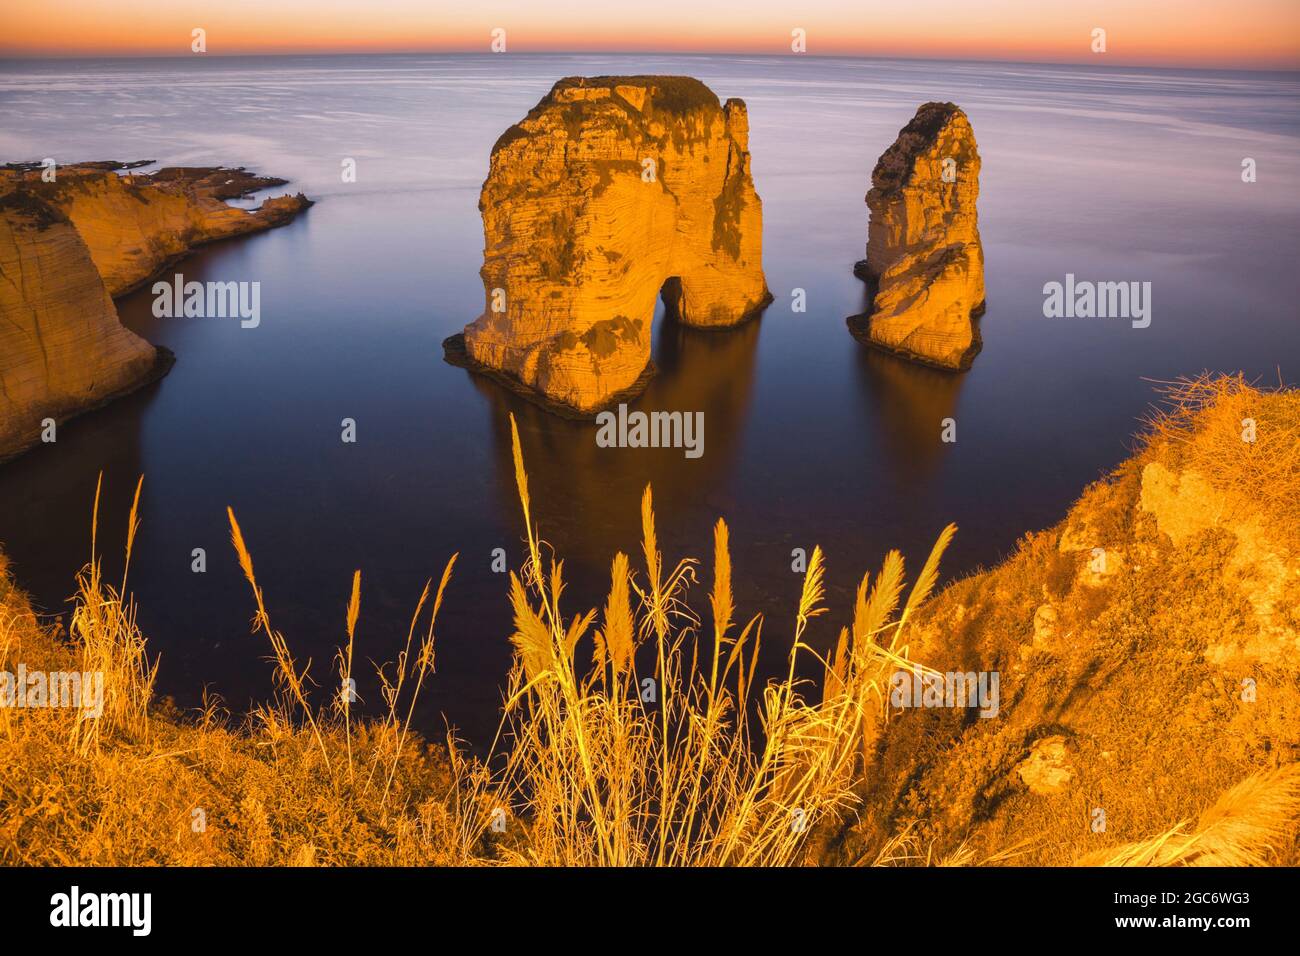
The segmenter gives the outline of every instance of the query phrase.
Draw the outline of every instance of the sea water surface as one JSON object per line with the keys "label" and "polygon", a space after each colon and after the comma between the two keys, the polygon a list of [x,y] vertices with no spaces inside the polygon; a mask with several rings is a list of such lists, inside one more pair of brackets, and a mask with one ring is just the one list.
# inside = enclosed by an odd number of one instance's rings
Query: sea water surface
{"label": "sea water surface", "polygon": [[[0,542],[42,610],[66,614],[75,572],[89,557],[91,508],[98,474],[105,475],[99,540],[115,569],[135,480],[143,473],[142,522],[129,575],[142,627],[161,662],[158,688],[188,708],[209,688],[236,712],[272,693],[265,638],[248,632],[253,605],[230,548],[225,506],[237,511],[276,625],[322,685],[341,640],[353,569],[364,575],[356,660],[391,661],[402,646],[419,592],[455,551],[461,555],[437,627],[437,669],[418,716],[423,730],[440,734],[444,719],[477,745],[490,737],[509,659],[506,577],[491,568],[496,547],[518,568],[523,530],[510,467],[509,412],[518,418],[540,533],[566,559],[568,614],[598,606],[615,550],[638,554],[638,499],[652,483],[665,556],[708,556],[714,520],[729,521],[741,614],[764,612],[769,663],[784,658],[800,584],[791,551],[826,549],[831,614],[816,620],[811,640],[824,646],[848,616],[857,579],[896,547],[916,566],[947,521],[961,527],[943,568],[950,578],[999,561],[1024,532],[1056,523],[1082,489],[1125,457],[1157,381],[1212,368],[1293,383],[1300,375],[1300,79],[1296,74],[1196,72],[988,63],[803,58],[512,55],[199,58],[168,60],[0,61],[0,160],[154,159],[166,165],[241,165],[284,178],[318,203],[287,228],[205,247],[175,268],[188,280],[260,281],[262,322],[255,330],[226,319],[154,319],[147,287],[117,303],[126,325],[177,354],[176,368],[160,383],[61,428],[58,441],[0,467]],[[764,267],[775,300],[761,320],[724,333],[687,330],[656,319],[654,358],[661,372],[634,408],[704,412],[706,451],[599,449],[593,425],[559,419],[442,360],[441,340],[480,314],[482,231],[477,202],[493,141],[564,75],[686,73],[749,105],[754,180],[764,206]],[[967,375],[942,374],[864,349],[849,336],[843,319],[864,309],[864,289],[851,270],[864,251],[870,169],[919,104],[950,99],[969,113],[983,160],[979,206],[988,298],[983,351]],[[1152,323],[1043,317],[1043,284],[1065,278],[1152,283]],[[361,673],[360,695],[372,710],[381,704],[375,680]],[[340,441],[342,419],[357,421],[357,442]],[[956,419],[956,443],[939,441],[944,418]],[[192,572],[193,549],[206,550],[207,572]],[[1242,182],[1243,159],[1255,160],[1257,182]],[[344,160],[356,160],[356,183],[341,181]],[[807,311],[792,311],[795,289],[806,294]]]}

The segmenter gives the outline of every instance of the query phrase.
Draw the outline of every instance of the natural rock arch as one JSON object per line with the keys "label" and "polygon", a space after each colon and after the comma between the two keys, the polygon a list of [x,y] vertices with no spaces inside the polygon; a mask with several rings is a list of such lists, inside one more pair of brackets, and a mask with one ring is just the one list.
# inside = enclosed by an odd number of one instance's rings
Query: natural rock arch
{"label": "natural rock arch", "polygon": [[483,314],[447,343],[449,358],[506,378],[514,387],[562,408],[588,415],[641,384],[649,364],[655,298],[661,295],[681,323],[703,327],[726,327],[746,320],[770,301],[761,266],[761,205],[750,174],[747,113],[743,102],[734,98],[723,104],[702,82],[686,77],[632,76],[564,79],[495,144],[480,201],[485,233]]}

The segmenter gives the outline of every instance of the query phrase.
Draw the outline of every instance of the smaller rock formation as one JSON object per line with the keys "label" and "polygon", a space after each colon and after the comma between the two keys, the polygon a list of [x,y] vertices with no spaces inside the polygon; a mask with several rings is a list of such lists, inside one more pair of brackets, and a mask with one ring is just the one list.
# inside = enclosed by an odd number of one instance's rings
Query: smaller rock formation
{"label": "smaller rock formation", "polygon": [[866,258],[854,271],[877,286],[871,312],[847,320],[858,340],[925,364],[953,370],[968,369],[982,345],[975,318],[984,312],[983,254],[978,231],[976,207],[980,161],[973,132],[965,113],[952,103],[927,103],[920,107],[912,120],[902,129],[896,142],[881,156],[872,173],[872,187],[866,197],[870,218]]}
{"label": "smaller rock formation", "polygon": [[448,360],[496,376],[552,408],[588,415],[644,385],[650,361],[651,326],[657,297],[661,295],[679,322],[714,328],[736,325],[770,302],[761,266],[761,205],[751,180],[746,107],[739,99],[722,103],[706,85],[686,76],[565,78],[495,144],[480,200],[485,236],[483,279],[486,307],[480,317],[445,343]]}
{"label": "smaller rock formation", "polygon": [[1071,764],[1068,745],[1065,737],[1061,735],[1052,735],[1037,740],[1033,745],[1029,754],[1014,770],[1031,793],[1042,796],[1059,794],[1067,791],[1077,775]]}

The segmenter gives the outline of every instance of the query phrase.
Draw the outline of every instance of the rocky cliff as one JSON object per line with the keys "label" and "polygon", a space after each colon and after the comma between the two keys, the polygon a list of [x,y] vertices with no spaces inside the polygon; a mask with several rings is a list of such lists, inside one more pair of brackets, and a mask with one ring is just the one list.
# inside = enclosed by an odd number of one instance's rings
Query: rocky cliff
{"label": "rocky cliff", "polygon": [[224,200],[245,196],[258,189],[284,184],[283,180],[255,176],[244,169],[209,167],[168,167],[151,174],[118,174],[114,169],[125,169],[136,164],[85,163],[59,167],[55,183],[42,183],[39,170],[9,169],[0,172],[10,186],[19,185],[62,210],[83,238],[111,296],[116,297],[135,288],[199,244],[262,230],[287,223],[312,203],[301,194],[269,199],[252,211],[229,205]]}
{"label": "rocky cliff", "polygon": [[0,330],[0,461],[39,441],[44,418],[60,421],[139,386],[165,370],[167,356],[120,325],[112,299],[81,236],[61,210],[27,191],[11,191],[0,196]]}
{"label": "rocky cliff", "polygon": [[978,231],[976,206],[980,161],[973,132],[966,115],[952,103],[928,103],[921,106],[891,147],[881,156],[872,173],[872,187],[865,198],[870,214],[866,261],[858,263],[858,274],[877,283],[872,312],[849,319],[850,328],[860,340],[920,362],[948,369],[967,369],[982,346],[979,331],[972,319],[984,311],[983,255]]}
{"label": "rocky cliff", "polygon": [[480,201],[485,233],[483,314],[447,344],[449,360],[461,349],[469,366],[494,373],[551,404],[589,414],[638,385],[648,370],[655,297],[661,294],[679,321],[692,326],[725,327],[746,320],[770,300],[761,265],[761,204],[751,181],[746,105],[734,98],[723,104],[703,83],[687,77],[631,76],[564,79],[495,144]]}
{"label": "rocky cliff", "polygon": [[[1230,788],[1257,773],[1300,761],[1300,417],[1300,391],[1260,392],[1236,378],[1197,380],[1174,388],[1173,412],[1158,417],[1138,454],[1086,491],[1058,526],[1023,536],[1016,553],[998,567],[957,581],[921,609],[908,635],[910,656],[941,673],[1000,674],[1000,709],[986,720],[973,708],[938,706],[888,710],[888,722],[863,784],[864,804],[829,859],[841,862],[875,858],[890,838],[904,836],[923,857],[1044,866],[1117,856],[1127,845],[1156,838],[1184,820],[1186,832]],[[1300,844],[1292,840],[1282,863],[1300,858]],[[1241,421],[1255,422],[1257,435],[1243,441]],[[1277,834],[1245,831],[1248,842],[1264,842]]]}
{"label": "rocky cliff", "polygon": [[154,380],[170,367],[172,354],[155,348],[121,326],[112,298],[137,287],[198,244],[279,226],[312,203],[300,194],[267,200],[254,212],[224,202],[285,181],[254,176],[243,169],[167,167],[151,175],[128,172],[140,163],[90,162],[58,168],[54,182],[44,182],[40,166],[16,164],[0,168],[0,461],[40,441],[43,419],[62,421]]}

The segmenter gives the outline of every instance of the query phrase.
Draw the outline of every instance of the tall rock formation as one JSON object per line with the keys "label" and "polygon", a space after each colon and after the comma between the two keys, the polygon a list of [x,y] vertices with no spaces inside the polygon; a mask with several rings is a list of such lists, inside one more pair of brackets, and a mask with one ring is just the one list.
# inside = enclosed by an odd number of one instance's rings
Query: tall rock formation
{"label": "tall rock formation", "polygon": [[44,418],[58,421],[140,386],[165,370],[167,358],[120,324],[113,302],[84,241],[67,217],[56,207],[27,191],[12,190],[0,199],[0,461],[39,441]]}
{"label": "tall rock formation", "polygon": [[858,274],[877,283],[872,312],[848,319],[851,331],[862,341],[922,363],[959,371],[968,368],[983,344],[973,319],[984,312],[983,254],[978,231],[976,206],[980,161],[973,132],[965,113],[952,103],[924,103],[877,163],[872,174],[872,187],[865,198],[870,214],[866,261],[858,263]]}
{"label": "tall rock formation", "polygon": [[699,327],[730,327],[752,316],[770,300],[761,265],[761,204],[751,180],[746,107],[736,98],[723,103],[703,83],[684,76],[565,78],[495,144],[480,201],[485,233],[484,314],[447,342],[448,358],[494,374],[549,404],[589,414],[637,386],[648,370],[655,299],[661,293],[680,322]]}

